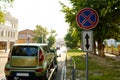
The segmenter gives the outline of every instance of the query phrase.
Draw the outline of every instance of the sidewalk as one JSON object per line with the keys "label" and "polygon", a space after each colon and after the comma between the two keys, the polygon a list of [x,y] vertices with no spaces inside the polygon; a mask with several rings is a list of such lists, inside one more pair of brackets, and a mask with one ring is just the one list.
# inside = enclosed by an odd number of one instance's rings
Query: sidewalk
{"label": "sidewalk", "polygon": [[105,53],[105,56],[109,57],[117,61],[120,61],[120,56],[112,55],[114,54]]}
{"label": "sidewalk", "polygon": [[[117,61],[120,61],[120,56],[118,56],[114,54],[106,53],[105,51],[105,56],[113,59]],[[97,52],[97,54],[98,54],[98,53]]]}
{"label": "sidewalk", "polygon": [[0,50],[0,78],[4,76],[4,67],[7,60],[8,54],[10,52],[7,51],[6,53],[4,50]]}
{"label": "sidewalk", "polygon": [[6,51],[4,50],[0,50],[0,58],[7,58],[8,56],[9,51],[4,52]]}

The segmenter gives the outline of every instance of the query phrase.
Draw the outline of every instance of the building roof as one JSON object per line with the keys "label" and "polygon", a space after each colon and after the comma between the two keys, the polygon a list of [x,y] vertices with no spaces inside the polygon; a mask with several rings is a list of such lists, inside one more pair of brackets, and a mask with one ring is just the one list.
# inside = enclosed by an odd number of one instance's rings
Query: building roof
{"label": "building roof", "polygon": [[34,31],[29,29],[24,29],[26,30],[19,31],[19,34],[27,34],[25,33],[30,34],[34,34]]}

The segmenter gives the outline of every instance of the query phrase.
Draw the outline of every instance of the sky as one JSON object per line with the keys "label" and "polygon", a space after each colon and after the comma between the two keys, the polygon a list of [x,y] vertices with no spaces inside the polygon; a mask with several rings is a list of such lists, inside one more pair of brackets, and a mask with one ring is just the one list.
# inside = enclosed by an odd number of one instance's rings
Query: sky
{"label": "sky", "polygon": [[12,16],[18,19],[18,31],[20,31],[26,29],[31,29],[31,30],[35,29],[36,24],[37,25],[41,25],[42,27],[46,27],[48,31],[52,29],[55,30],[56,30],[57,35],[58,34],[57,38],[63,38],[67,32],[68,27],[68,23],[65,22],[65,14],[60,11],[62,8],[59,2],[57,1],[60,1],[64,3],[64,4],[68,4],[68,0],[15,0],[15,2],[13,4],[13,8],[8,9]]}

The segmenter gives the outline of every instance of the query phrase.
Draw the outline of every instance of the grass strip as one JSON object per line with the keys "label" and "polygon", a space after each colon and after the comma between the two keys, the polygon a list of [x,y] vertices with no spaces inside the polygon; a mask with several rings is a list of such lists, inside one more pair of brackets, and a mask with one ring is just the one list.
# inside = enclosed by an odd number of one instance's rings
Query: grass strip
{"label": "grass strip", "polygon": [[[89,65],[88,63],[89,69],[89,78],[87,79],[92,80],[120,80],[120,61],[116,61],[113,59],[107,57],[103,58],[96,55],[90,54],[89,55]],[[70,80],[68,79],[72,77],[70,77],[72,72],[73,66],[71,62],[70,58],[73,58],[75,60],[76,64],[76,79],[81,80],[85,80],[86,78],[86,54],[79,50],[70,50],[69,52],[68,50],[67,57],[68,57],[67,60],[68,61],[67,64],[67,72],[68,70],[67,75],[68,80]]]}

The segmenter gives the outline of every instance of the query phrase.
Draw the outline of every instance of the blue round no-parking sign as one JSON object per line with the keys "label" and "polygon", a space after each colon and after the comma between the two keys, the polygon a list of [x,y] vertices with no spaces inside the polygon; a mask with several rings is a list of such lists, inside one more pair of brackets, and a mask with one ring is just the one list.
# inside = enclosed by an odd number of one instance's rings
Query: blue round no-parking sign
{"label": "blue round no-parking sign", "polygon": [[99,19],[99,17],[96,11],[90,8],[85,8],[81,10],[80,10],[77,15],[76,18],[77,24],[78,24],[80,28],[84,29],[88,29],[86,30],[94,28],[98,23]]}

